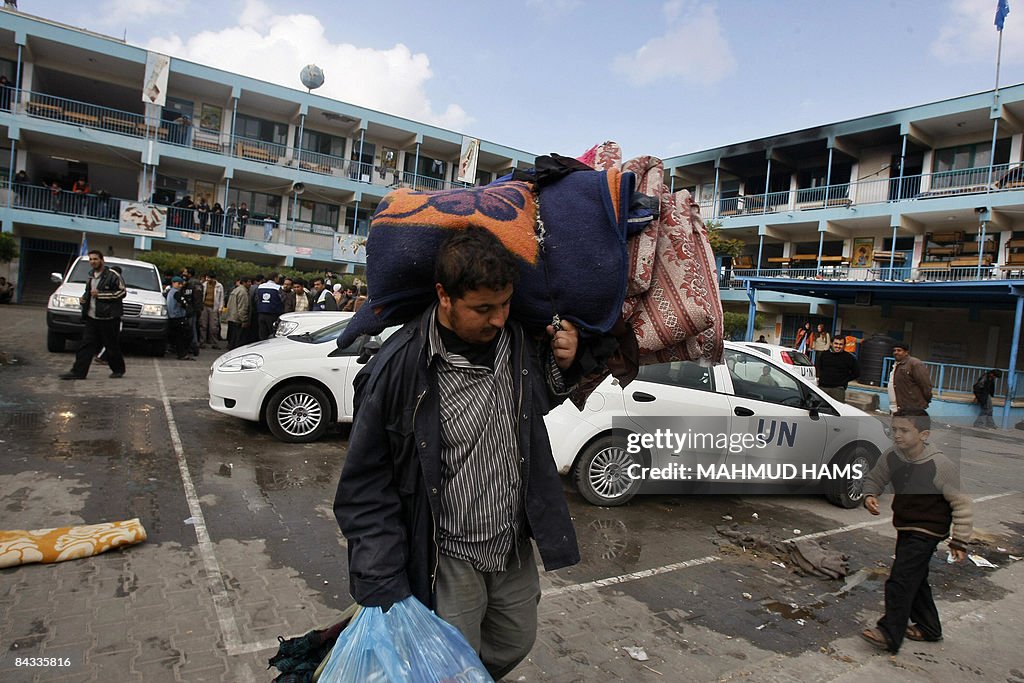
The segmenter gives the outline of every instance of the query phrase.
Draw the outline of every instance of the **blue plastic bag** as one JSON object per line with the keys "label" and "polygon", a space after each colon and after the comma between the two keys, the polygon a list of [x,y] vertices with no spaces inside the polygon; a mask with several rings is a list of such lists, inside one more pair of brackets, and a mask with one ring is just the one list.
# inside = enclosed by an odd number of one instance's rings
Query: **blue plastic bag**
{"label": "blue plastic bag", "polygon": [[415,598],[411,596],[392,606],[386,614],[380,607],[364,607],[339,637],[319,678],[320,683],[416,683],[423,682],[494,683],[474,650],[457,629],[438,617]]}

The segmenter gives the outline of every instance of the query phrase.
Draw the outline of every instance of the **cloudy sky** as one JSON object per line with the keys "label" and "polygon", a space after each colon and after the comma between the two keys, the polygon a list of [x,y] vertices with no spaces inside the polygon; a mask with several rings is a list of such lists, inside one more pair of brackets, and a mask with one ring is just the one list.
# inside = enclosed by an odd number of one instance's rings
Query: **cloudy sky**
{"label": "cloudy sky", "polygon": [[[853,2],[810,0],[629,0],[518,0],[462,2],[299,0],[276,4],[263,0],[74,0],[19,0],[20,11],[99,32],[178,57],[299,89],[298,74],[303,64],[317,63],[327,75],[320,94],[536,153],[557,152],[574,156],[602,140],[619,140],[627,157],[645,154],[668,156],[991,89],[995,83],[998,34],[992,24],[997,0],[860,0]],[[1006,18],[999,85],[1024,83],[1024,2]]]}

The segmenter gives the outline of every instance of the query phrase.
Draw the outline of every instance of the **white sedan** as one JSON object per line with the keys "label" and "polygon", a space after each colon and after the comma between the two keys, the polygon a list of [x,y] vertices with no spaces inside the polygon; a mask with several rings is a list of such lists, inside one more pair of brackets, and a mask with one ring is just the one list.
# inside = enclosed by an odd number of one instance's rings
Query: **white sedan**
{"label": "white sedan", "polygon": [[725,363],[707,368],[688,361],[641,366],[638,378],[624,388],[613,378],[606,379],[589,398],[582,412],[566,401],[546,417],[555,462],[562,475],[571,474],[582,495],[594,505],[613,506],[625,503],[642,490],[652,492],[713,491],[731,487],[730,492],[814,490],[841,507],[855,507],[862,498],[861,479],[891,442],[880,420],[831,398],[808,380],[792,374],[791,368],[740,343],[726,342]]}
{"label": "white sedan", "polygon": [[816,381],[816,369],[814,364],[806,354],[793,348],[773,344],[753,342],[743,342],[744,345],[787,366],[790,371],[812,381]]}
{"label": "white sedan", "polygon": [[208,383],[210,407],[215,411],[253,421],[265,421],[273,435],[281,441],[299,443],[316,441],[334,422],[351,422],[353,414],[353,380],[368,358],[364,353],[376,348],[398,327],[390,328],[376,337],[362,336],[346,349],[338,349],[337,340],[348,323],[349,313],[346,318],[316,331],[285,337],[274,337],[238,348],[221,355],[211,366]]}
{"label": "white sedan", "polygon": [[312,332],[354,316],[354,312],[328,311],[310,311],[306,312],[295,312],[282,314],[275,325],[275,336],[282,337],[302,334],[306,332]]}

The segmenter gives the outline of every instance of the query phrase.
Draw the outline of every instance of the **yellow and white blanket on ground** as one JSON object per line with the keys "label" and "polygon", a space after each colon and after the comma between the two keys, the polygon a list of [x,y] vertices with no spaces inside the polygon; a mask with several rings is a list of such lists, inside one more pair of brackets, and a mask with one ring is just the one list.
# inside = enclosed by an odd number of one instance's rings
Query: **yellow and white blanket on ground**
{"label": "yellow and white blanket on ground", "polygon": [[31,530],[0,530],[0,568],[32,563],[52,563],[92,556],[117,547],[135,544],[146,540],[147,534],[139,519],[90,525]]}

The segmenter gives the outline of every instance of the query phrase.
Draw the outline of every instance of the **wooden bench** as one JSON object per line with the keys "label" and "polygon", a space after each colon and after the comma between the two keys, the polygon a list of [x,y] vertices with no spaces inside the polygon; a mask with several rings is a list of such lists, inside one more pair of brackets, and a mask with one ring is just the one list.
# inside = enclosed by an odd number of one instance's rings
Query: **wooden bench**
{"label": "wooden bench", "polygon": [[219,153],[221,152],[221,146],[218,141],[196,136],[193,140],[193,148],[204,151]]}
{"label": "wooden bench", "polygon": [[[961,255],[966,255],[977,254],[979,250],[979,242],[966,242],[961,245]],[[994,254],[997,250],[996,240],[985,240],[983,252],[987,254]]]}
{"label": "wooden bench", "polygon": [[918,270],[929,270],[933,271],[938,270],[948,270],[950,266],[950,262],[944,261],[922,261],[918,266]]}
{"label": "wooden bench", "polygon": [[1011,253],[1007,254],[1006,265],[1020,266],[1024,266],[1024,253]]}
{"label": "wooden bench", "polygon": [[769,257],[766,261],[770,264],[774,264],[778,267],[783,268],[790,266],[790,257]]}
{"label": "wooden bench", "polygon": [[302,170],[306,170],[315,173],[326,175],[333,175],[333,168],[324,164],[316,164],[304,161],[300,161],[299,166]]}
{"label": "wooden bench", "polygon": [[99,117],[82,112],[70,111],[65,111],[64,114],[65,119],[75,124],[93,127],[99,125]]}
{"label": "wooden bench", "polygon": [[236,144],[236,155],[248,159],[261,161],[269,163],[276,163],[276,160],[270,152],[259,147],[248,145],[240,142]]}
{"label": "wooden bench", "polygon": [[39,102],[29,102],[27,106],[29,113],[48,118],[61,118],[64,112],[62,107],[56,105],[52,105]]}
{"label": "wooden bench", "polygon": [[929,233],[925,236],[932,242],[941,243],[962,242],[964,237],[963,231],[954,231],[952,232],[947,232]]}
{"label": "wooden bench", "polygon": [[929,257],[936,256],[955,256],[958,252],[958,248],[957,246],[950,247],[930,247],[926,250]]}
{"label": "wooden bench", "polygon": [[102,118],[103,127],[114,131],[131,134],[136,132],[136,122],[116,117],[104,115]]}
{"label": "wooden bench", "polygon": [[[950,260],[950,267],[958,268],[971,267],[978,267],[978,260],[977,255],[973,257],[961,257]],[[992,262],[992,257],[989,255],[983,255],[981,263],[982,266],[991,266]]]}
{"label": "wooden bench", "polygon": [[753,269],[754,267],[751,256],[739,256],[733,258],[732,263],[733,269]]}
{"label": "wooden bench", "polygon": [[894,253],[890,251],[874,251],[872,255],[872,260],[876,262],[882,263],[887,265],[891,258],[894,264],[903,265],[906,259],[905,253],[899,252]]}

